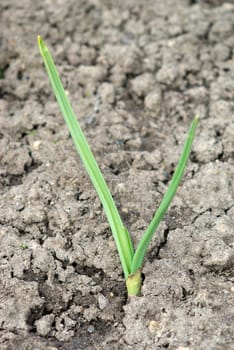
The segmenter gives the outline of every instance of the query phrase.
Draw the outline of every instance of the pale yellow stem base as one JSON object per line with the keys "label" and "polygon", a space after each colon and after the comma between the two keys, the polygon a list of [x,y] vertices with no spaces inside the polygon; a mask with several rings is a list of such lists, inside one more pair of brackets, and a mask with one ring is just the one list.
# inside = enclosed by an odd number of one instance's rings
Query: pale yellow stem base
{"label": "pale yellow stem base", "polygon": [[129,275],[126,281],[126,285],[128,294],[129,297],[133,296],[137,296],[139,295],[141,291],[142,279],[141,274],[141,270],[139,269],[133,274]]}

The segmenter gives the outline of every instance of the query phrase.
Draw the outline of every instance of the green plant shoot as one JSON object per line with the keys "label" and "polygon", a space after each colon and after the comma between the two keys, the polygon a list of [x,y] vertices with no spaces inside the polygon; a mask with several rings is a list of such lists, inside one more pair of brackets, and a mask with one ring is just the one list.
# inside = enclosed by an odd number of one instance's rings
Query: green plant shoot
{"label": "green plant shoot", "polygon": [[38,35],[38,45],[55,95],[66,123],[70,132],[77,151],[92,182],[97,192],[107,217],[116,245],[126,282],[127,290],[129,296],[135,296],[140,294],[141,286],[142,282],[141,277],[141,271],[145,254],[151,240],[157,228],[169,206],[173,198],[180,183],[191,149],[199,117],[195,117],[191,124],[185,144],[180,158],[172,179],[159,207],[145,232],[136,249],[134,250],[131,238],[127,229],[123,224],[116,206],[109,189],[94,157],[87,141],[80,127],[64,89],[51,55],[43,40]]}

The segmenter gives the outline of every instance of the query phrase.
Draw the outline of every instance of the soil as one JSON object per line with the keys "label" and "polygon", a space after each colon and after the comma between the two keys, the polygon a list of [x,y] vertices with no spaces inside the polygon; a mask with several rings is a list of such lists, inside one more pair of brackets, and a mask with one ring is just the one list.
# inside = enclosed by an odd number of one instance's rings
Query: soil
{"label": "soil", "polygon": [[[233,222],[234,165],[234,1],[151,0],[139,1],[89,0],[21,1],[1,0],[0,9],[0,236],[1,243],[0,260],[0,349],[5,350],[38,350],[127,349],[228,350],[234,348],[234,289],[232,272],[234,263]],[[38,33],[44,39],[51,50],[81,125],[107,181],[125,224],[133,236],[134,245],[138,242],[160,202],[177,163],[190,122],[195,114],[199,115],[200,121],[190,160],[178,193],[152,241],[143,266],[144,281],[141,296],[127,300],[124,280],[112,235],[100,203],[79,159],[54,98],[37,46]]]}

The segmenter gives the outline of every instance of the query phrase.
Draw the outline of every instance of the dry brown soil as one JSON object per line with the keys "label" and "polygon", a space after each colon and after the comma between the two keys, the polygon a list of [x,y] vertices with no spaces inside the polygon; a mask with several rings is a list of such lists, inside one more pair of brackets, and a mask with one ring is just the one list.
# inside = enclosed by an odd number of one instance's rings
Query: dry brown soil
{"label": "dry brown soil", "polygon": [[[0,265],[0,350],[89,350],[93,349],[144,350],[230,350],[234,348],[234,287],[231,273],[234,265],[233,223],[234,211],[233,201],[234,165],[234,1],[156,0],[69,0],[30,1],[0,0]],[[122,217],[132,235],[134,244],[138,242],[160,202],[177,163],[190,122],[196,113],[200,118],[199,127],[188,166],[178,193],[153,240],[145,259],[142,296],[127,300],[124,282],[118,256],[106,218],[96,194],[84,170],[55,101],[38,51],[36,39],[38,34],[42,36],[51,50],[78,118],[109,185]]]}

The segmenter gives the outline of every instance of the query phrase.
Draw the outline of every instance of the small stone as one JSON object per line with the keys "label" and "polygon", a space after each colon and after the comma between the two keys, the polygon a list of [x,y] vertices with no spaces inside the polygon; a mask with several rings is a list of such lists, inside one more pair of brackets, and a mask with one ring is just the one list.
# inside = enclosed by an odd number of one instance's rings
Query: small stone
{"label": "small stone", "polygon": [[50,315],[46,315],[41,318],[35,322],[36,327],[37,331],[38,334],[42,336],[46,336],[51,330],[51,326],[54,321],[54,315],[52,314]]}
{"label": "small stone", "polygon": [[234,252],[233,248],[229,247],[223,240],[216,238],[217,239],[213,238],[214,239],[209,239],[205,244],[204,250],[203,252],[204,258],[203,265],[207,267],[221,269],[232,265],[234,261]]}
{"label": "small stone", "polygon": [[136,95],[140,97],[142,96],[146,96],[149,91],[152,90],[153,86],[154,86],[155,80],[152,74],[148,73],[145,73],[138,76],[134,79],[131,82],[131,87],[133,91]]}
{"label": "small stone", "polygon": [[109,132],[115,140],[115,141],[119,141],[121,143],[120,141],[125,141],[131,139],[131,134],[129,128],[123,125],[111,125],[109,128]]}
{"label": "small stone", "polygon": [[95,329],[96,328],[92,325],[89,325],[87,329],[87,330],[90,334],[93,333],[94,333]]}
{"label": "small stone", "polygon": [[99,293],[98,298],[99,309],[100,308],[102,310],[107,306],[109,302],[108,301],[108,300],[103,294]]}
{"label": "small stone", "polygon": [[210,136],[206,134],[208,133],[203,133],[201,132],[196,138],[195,149],[196,147],[196,157],[200,163],[207,163],[218,158],[218,156],[222,154],[223,148],[222,143],[219,141],[214,137],[208,137]]}
{"label": "small stone", "polygon": [[147,107],[150,111],[151,110],[155,111],[156,114],[159,114],[161,110],[161,105],[162,97],[160,88],[156,88],[148,94],[147,95],[145,98],[144,102],[146,109]]}
{"label": "small stone", "polygon": [[125,214],[129,214],[129,210],[125,207],[122,207],[121,210],[121,212]]}
{"label": "small stone", "polygon": [[127,142],[127,145],[130,150],[135,150],[133,151],[139,150],[142,145],[142,141],[140,137],[137,137],[133,139],[129,139]]}
{"label": "small stone", "polygon": [[213,25],[210,31],[209,32],[209,40],[215,42],[220,42],[227,37],[230,36],[233,30],[231,21],[223,20],[223,17],[222,19],[218,19]]}
{"label": "small stone", "polygon": [[126,191],[126,185],[124,183],[121,183],[117,184],[116,188],[119,193],[125,193]]}
{"label": "small stone", "polygon": [[230,50],[227,46],[222,44],[223,43],[218,43],[214,48],[215,59],[218,61],[223,61],[227,60],[230,54]]}
{"label": "small stone", "polygon": [[164,64],[161,69],[157,72],[156,77],[157,81],[161,83],[163,83],[167,85],[171,85],[174,82],[178,75],[178,70],[179,72],[178,65],[170,63],[172,64]]}
{"label": "small stone", "polygon": [[115,93],[113,84],[108,83],[104,83],[100,85],[99,90],[98,90],[101,97],[102,101],[110,104],[114,103],[115,97]]}
{"label": "small stone", "polygon": [[20,199],[18,200],[16,200],[15,203],[15,209],[18,211],[22,211],[23,210],[25,206],[22,200]]}
{"label": "small stone", "polygon": [[157,332],[160,328],[160,322],[153,320],[152,319],[149,323],[148,328],[150,333],[152,334],[156,334]]}
{"label": "small stone", "polygon": [[40,145],[42,141],[38,140],[36,141],[34,141],[33,143],[33,147],[36,151],[37,150],[40,148]]}

